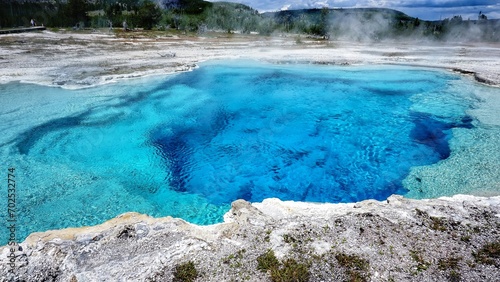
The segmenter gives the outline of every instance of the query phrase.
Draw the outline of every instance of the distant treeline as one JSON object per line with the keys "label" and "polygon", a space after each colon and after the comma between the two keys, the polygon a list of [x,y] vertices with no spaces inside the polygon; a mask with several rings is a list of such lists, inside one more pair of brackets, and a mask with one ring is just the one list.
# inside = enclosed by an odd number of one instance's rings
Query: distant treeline
{"label": "distant treeline", "polygon": [[480,12],[477,20],[462,20],[461,16],[456,16],[452,18],[438,21],[427,21],[414,18],[396,10],[375,8],[341,9],[324,9],[317,9],[283,11],[263,14],[266,16],[272,18],[280,30],[291,33],[302,33],[311,34],[328,38],[355,40],[360,41],[367,40],[402,39],[416,39],[478,41],[500,41],[500,20],[488,20],[486,16]]}
{"label": "distant treeline", "polygon": [[411,17],[401,12],[388,9],[369,8],[361,9],[317,9],[282,11],[260,14],[250,7],[240,4],[225,2],[217,2],[213,3],[200,0],[28,0],[0,0],[0,28],[29,26],[32,18],[37,25],[44,25],[50,27],[100,28],[107,27],[117,27],[153,29],[174,29],[194,32],[221,31],[231,33],[236,32],[247,33],[254,32],[264,35],[283,33],[292,34],[303,34],[328,39],[371,40],[381,40],[395,38],[424,38],[434,40],[449,40],[500,41],[500,20],[488,20],[486,15],[479,13],[477,20],[464,20],[459,16],[439,21],[426,21]]}

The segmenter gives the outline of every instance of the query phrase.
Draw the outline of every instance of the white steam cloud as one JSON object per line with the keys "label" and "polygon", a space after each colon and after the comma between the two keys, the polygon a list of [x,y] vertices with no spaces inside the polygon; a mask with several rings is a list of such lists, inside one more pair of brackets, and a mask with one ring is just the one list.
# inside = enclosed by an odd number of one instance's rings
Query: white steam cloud
{"label": "white steam cloud", "polygon": [[[284,10],[318,8],[326,7],[333,8],[356,8],[363,7],[386,8],[398,10],[403,12],[413,17],[418,17],[425,20],[437,20],[460,15],[465,19],[476,19],[480,11],[488,16],[489,19],[496,19],[500,18],[500,2],[489,0],[282,0],[278,1],[272,0],[229,0],[232,2],[238,2],[252,7],[262,12]],[[216,3],[219,0],[208,0]]]}

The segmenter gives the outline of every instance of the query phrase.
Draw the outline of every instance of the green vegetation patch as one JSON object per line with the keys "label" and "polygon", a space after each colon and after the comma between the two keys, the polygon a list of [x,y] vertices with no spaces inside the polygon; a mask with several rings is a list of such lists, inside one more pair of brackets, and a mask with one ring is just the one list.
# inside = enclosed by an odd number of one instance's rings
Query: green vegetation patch
{"label": "green vegetation patch", "polygon": [[437,217],[430,216],[431,224],[430,228],[437,231],[446,231],[446,223],[444,219]]}
{"label": "green vegetation patch", "polygon": [[241,260],[244,258],[244,254],[246,251],[246,249],[243,249],[238,251],[234,254],[231,254],[227,257],[223,258],[222,261],[224,264],[228,264],[231,268],[238,268],[242,266]]}
{"label": "green vegetation patch", "polygon": [[309,268],[306,264],[302,264],[290,258],[284,261],[282,266],[279,268],[275,267],[270,269],[271,279],[274,282],[304,282],[309,280],[310,273],[309,272]]}
{"label": "green vegetation patch", "polygon": [[343,253],[339,253],[335,255],[335,257],[341,266],[354,270],[365,271],[368,269],[369,265],[368,261],[355,255],[348,255]]}
{"label": "green vegetation patch", "polygon": [[272,268],[278,268],[280,263],[279,262],[274,253],[274,251],[270,250],[267,251],[267,252],[259,256],[257,259],[258,264],[257,269],[265,272],[266,271],[271,269]]}
{"label": "green vegetation patch", "polygon": [[500,241],[496,241],[496,242],[489,243],[485,245],[478,251],[474,253],[473,254],[474,258],[477,263],[500,266],[499,265],[496,261],[496,260],[500,258]]}
{"label": "green vegetation patch", "polygon": [[[74,31],[78,30],[117,27],[126,31],[142,29],[151,30],[175,30],[185,32],[205,33],[211,31],[248,34],[254,32],[267,36],[276,33],[303,34],[319,40],[338,39],[363,40],[369,39],[377,41],[385,39],[421,37],[440,41],[450,38],[500,42],[500,33],[496,32],[498,20],[487,20],[487,16],[482,13],[480,22],[464,20],[459,16],[437,21],[427,21],[411,17],[401,12],[388,9],[371,8],[331,9],[327,8],[317,9],[292,10],[261,13],[251,7],[242,4],[225,2],[215,2],[199,0],[67,0],[22,1],[11,1],[10,5],[0,5],[0,27],[9,27],[30,26],[32,18],[37,26],[56,27],[71,27]],[[295,43],[301,44],[300,36]],[[367,27],[369,32],[364,31]]]}
{"label": "green vegetation patch", "polygon": [[462,257],[448,257],[450,258],[445,258],[439,259],[438,264],[438,269],[445,271],[449,274],[447,274],[448,281],[452,282],[456,282],[461,281],[461,275],[458,271],[459,267],[459,263],[462,259]]}
{"label": "green vegetation patch", "polygon": [[415,262],[417,262],[417,267],[416,265],[417,271],[418,272],[420,272],[428,269],[428,268],[431,264],[431,263],[424,260],[423,256],[420,251],[415,250],[411,250],[413,251],[410,251],[410,255]]}
{"label": "green vegetation patch", "polygon": [[439,259],[438,264],[438,268],[441,270],[445,270],[454,269],[458,268],[458,263],[463,259],[460,257],[448,257],[450,258]]}
{"label": "green vegetation patch", "polygon": [[286,235],[283,235],[283,239],[285,243],[293,243],[297,242],[297,239],[296,239],[292,236],[288,234],[284,234]]}
{"label": "green vegetation patch", "polygon": [[368,271],[369,267],[369,263],[367,260],[355,255],[350,255],[342,253],[337,253],[335,257],[340,265],[345,268],[346,268],[346,272],[348,276],[348,281],[353,282],[360,282],[369,281],[369,275]]}
{"label": "green vegetation patch", "polygon": [[290,258],[286,260],[281,264],[277,258],[272,250],[268,250],[267,252],[259,256],[257,259],[258,264],[257,269],[263,271],[269,271],[271,277],[271,281],[276,282],[304,282],[309,280],[310,273],[309,270],[309,265],[297,262],[296,260]]}
{"label": "green vegetation patch", "polygon": [[195,267],[194,263],[191,261],[185,263],[177,265],[175,268],[173,281],[176,282],[191,282],[195,280],[198,276],[198,272]]}

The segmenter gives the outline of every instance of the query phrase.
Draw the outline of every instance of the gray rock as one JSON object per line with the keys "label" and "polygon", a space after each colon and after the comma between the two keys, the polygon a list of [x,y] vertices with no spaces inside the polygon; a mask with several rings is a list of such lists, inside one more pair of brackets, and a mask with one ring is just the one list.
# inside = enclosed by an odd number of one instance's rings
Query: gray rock
{"label": "gray rock", "polygon": [[500,197],[485,198],[459,195],[453,197],[428,200],[411,200],[396,195],[383,202],[371,200],[353,204],[323,204],[284,202],[277,199],[269,199],[253,204],[240,200],[234,202],[223,223],[209,226],[199,226],[169,217],[157,219],[135,213],[127,213],[97,226],[51,231],[31,234],[15,252],[16,260],[15,274],[9,273],[8,256],[10,251],[7,245],[0,249],[0,281],[171,281],[178,265],[192,260],[198,274],[197,281],[270,281],[270,273],[258,270],[258,257],[272,249],[279,262],[291,259],[306,266],[310,281],[344,281],[356,278],[360,281],[497,281],[500,276]]}

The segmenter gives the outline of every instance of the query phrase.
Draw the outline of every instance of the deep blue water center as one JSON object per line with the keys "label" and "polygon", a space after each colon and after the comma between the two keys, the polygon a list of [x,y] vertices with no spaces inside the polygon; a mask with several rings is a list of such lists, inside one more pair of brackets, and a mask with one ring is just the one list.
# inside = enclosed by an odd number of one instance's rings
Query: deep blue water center
{"label": "deep blue water center", "polygon": [[174,84],[167,95],[183,95],[186,86],[191,94],[199,90],[204,94],[193,94],[193,99],[205,99],[182,119],[157,126],[151,133],[149,141],[156,148],[169,172],[169,186],[176,191],[200,194],[212,203],[219,205],[241,199],[255,202],[271,197],[289,200],[320,202],[351,202],[366,199],[385,199],[392,194],[404,194],[405,190],[401,183],[411,167],[435,163],[450,156],[448,141],[452,136],[450,129],[457,127],[470,128],[472,119],[463,112],[449,118],[411,110],[413,95],[442,88],[446,79],[440,81],[434,77],[437,73],[396,69],[355,71],[338,69],[326,72],[320,69],[282,68],[228,67],[224,65],[215,65],[175,78],[166,88]]}
{"label": "deep blue water center", "polygon": [[[200,224],[219,222],[233,200],[240,199],[256,202],[272,197],[288,200],[319,202],[350,202],[368,199],[385,199],[392,194],[406,194],[402,182],[412,167],[434,164],[450,156],[450,142],[453,128],[473,129],[474,119],[466,114],[472,102],[446,90],[451,82],[460,78],[443,72],[424,69],[393,67],[341,67],[302,65],[272,65],[253,62],[210,62],[193,71],[154,81],[145,89],[138,84],[120,89],[125,93],[101,100],[73,113],[59,116],[28,126],[3,145],[10,146],[8,153],[18,167],[19,178],[28,189],[20,190],[20,219],[30,223],[20,231],[23,237],[34,231],[99,223],[127,211],[135,211],[157,216],[173,215]],[[84,97],[89,94],[82,90],[73,95]]]}

